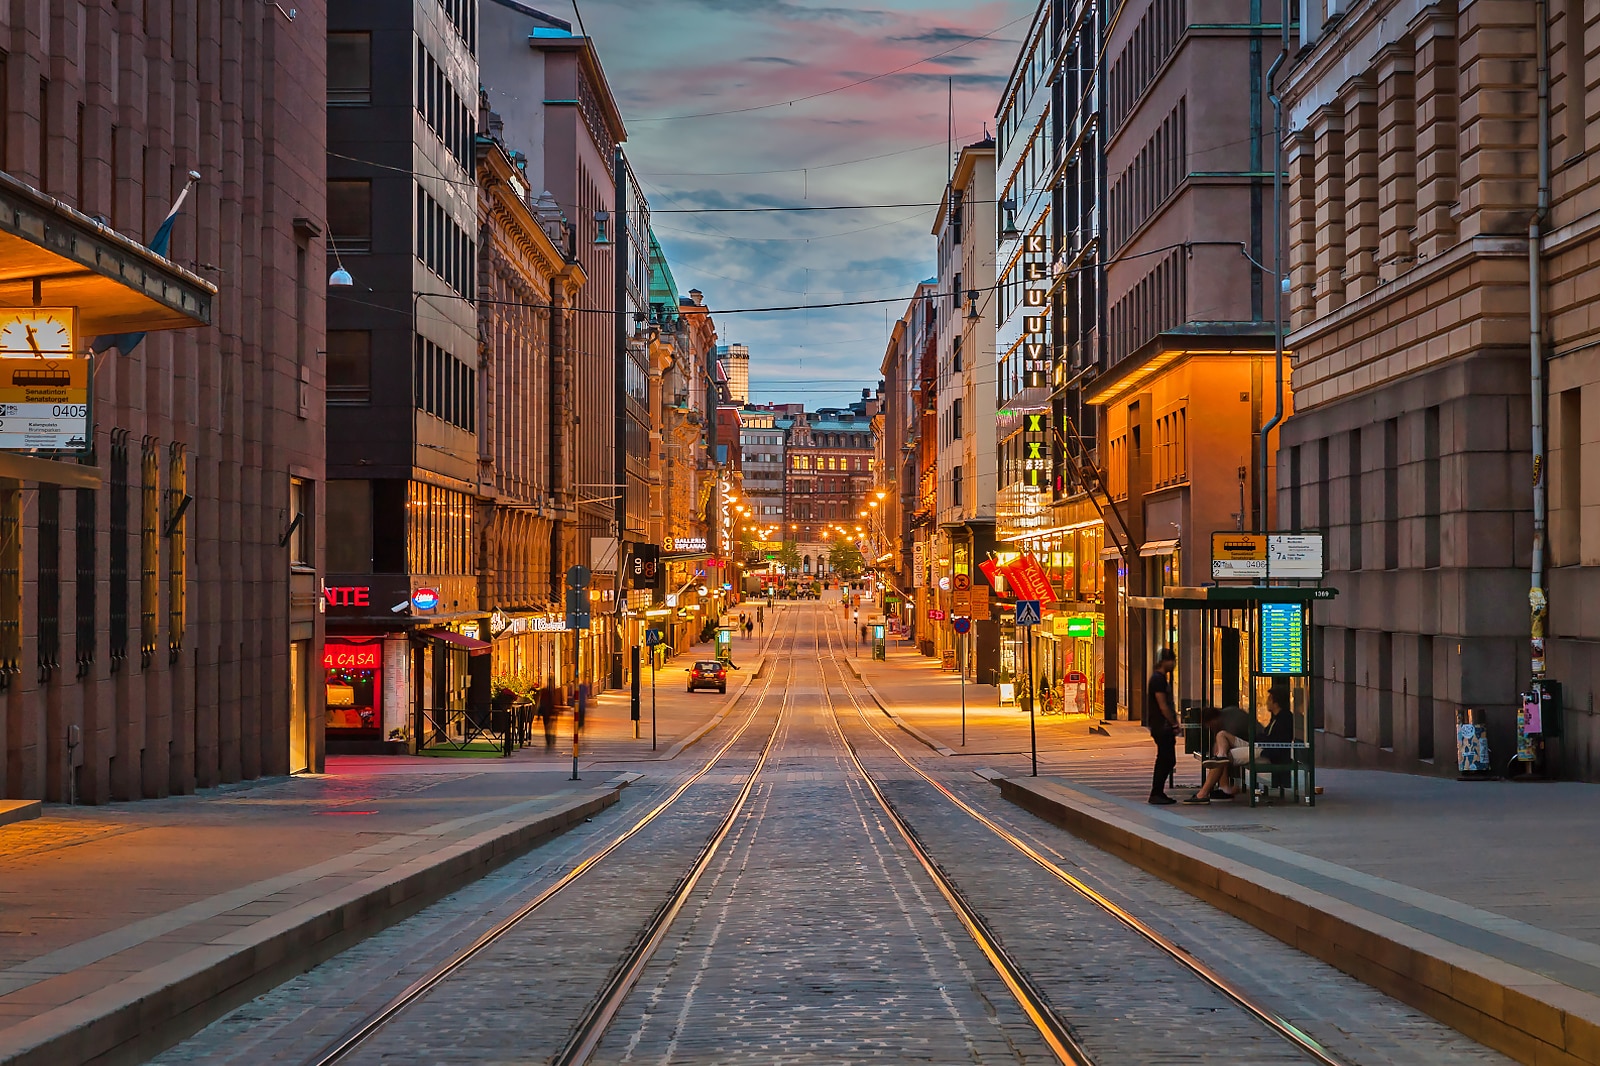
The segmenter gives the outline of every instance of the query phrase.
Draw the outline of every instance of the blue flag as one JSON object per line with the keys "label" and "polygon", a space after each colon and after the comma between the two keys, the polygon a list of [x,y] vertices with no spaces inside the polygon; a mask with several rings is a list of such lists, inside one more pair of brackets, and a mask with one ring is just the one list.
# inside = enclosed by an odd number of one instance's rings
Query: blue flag
{"label": "blue flag", "polygon": [[[147,248],[164,258],[167,256],[172,232],[177,217],[190,190],[199,179],[199,173],[191,171],[187,182],[149,243]],[[91,345],[92,351],[97,354],[102,353],[112,347],[117,347],[123,355],[129,355],[145,337],[143,332],[118,335],[104,335],[95,338]]]}

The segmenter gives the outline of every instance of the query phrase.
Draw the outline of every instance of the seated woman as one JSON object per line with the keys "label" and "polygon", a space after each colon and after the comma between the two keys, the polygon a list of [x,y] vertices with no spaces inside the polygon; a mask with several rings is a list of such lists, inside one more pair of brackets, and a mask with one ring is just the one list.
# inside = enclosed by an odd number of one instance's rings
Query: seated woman
{"label": "seated woman", "polygon": [[1230,800],[1241,791],[1238,786],[1225,785],[1232,767],[1244,765],[1249,759],[1249,746],[1245,741],[1222,728],[1222,712],[1212,706],[1202,712],[1202,728],[1214,736],[1210,746],[1211,756],[1202,761],[1206,774],[1202,787],[1184,802],[1191,803],[1208,803],[1217,795]]}

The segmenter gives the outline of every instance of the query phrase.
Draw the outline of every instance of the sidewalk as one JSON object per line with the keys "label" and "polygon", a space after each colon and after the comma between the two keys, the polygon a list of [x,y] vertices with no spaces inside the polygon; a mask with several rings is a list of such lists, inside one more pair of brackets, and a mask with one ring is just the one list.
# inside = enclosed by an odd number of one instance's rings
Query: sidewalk
{"label": "sidewalk", "polygon": [[618,789],[524,766],[517,772],[487,772],[465,760],[426,760],[423,774],[397,773],[382,760],[334,759],[326,776],[267,779],[190,796],[101,807],[46,806],[42,817],[0,828],[0,1063],[60,1066],[131,1048],[130,1042],[183,1023],[185,1013],[230,1006],[265,977],[294,974],[617,801]]}
{"label": "sidewalk", "polygon": [[[957,763],[1001,772],[1006,798],[1395,996],[1525,1063],[1600,1062],[1600,908],[1595,905],[1600,859],[1593,826],[1600,786],[1571,783],[1462,782],[1368,771],[1319,770],[1316,782],[1326,789],[1314,807],[1233,803],[1155,808],[1146,804],[1154,746],[1133,723],[1105,723],[1109,736],[1092,735],[1082,719],[1039,718],[1040,778],[1029,778],[1027,714],[994,707],[993,689],[968,687],[968,744],[960,748],[957,682],[928,659],[902,651],[885,663],[851,660],[882,706]],[[1198,784],[1198,764],[1180,755],[1176,799]]]}

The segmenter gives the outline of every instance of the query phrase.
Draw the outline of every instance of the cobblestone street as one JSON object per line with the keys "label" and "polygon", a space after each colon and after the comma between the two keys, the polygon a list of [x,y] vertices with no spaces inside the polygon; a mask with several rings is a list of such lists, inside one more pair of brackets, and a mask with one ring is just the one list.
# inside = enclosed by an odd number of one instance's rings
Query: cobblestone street
{"label": "cobblestone street", "polygon": [[[680,789],[686,790],[653,820],[354,1048],[346,1062],[563,1062],[598,1006],[613,1000],[593,1046],[594,1062],[1057,1062],[1040,1030],[915,857],[851,760],[850,748],[943,872],[975,908],[1022,973],[1095,1063],[1288,1062],[1303,1055],[1221,993],[1050,875],[938,792],[920,770],[1217,969],[1259,1004],[1305,1031],[1333,1062],[1373,1064],[1488,1064],[1508,1061],[1414,1010],[1001,801],[992,785],[899,732],[873,705],[843,659],[837,619],[821,607],[792,610],[774,644],[778,665],[762,672],[703,741],[626,788],[619,804],[568,834],[253,1001],[152,1060],[158,1064],[322,1062],[342,1035],[603,849]],[[631,986],[614,982],[759,765],[748,797]]]}

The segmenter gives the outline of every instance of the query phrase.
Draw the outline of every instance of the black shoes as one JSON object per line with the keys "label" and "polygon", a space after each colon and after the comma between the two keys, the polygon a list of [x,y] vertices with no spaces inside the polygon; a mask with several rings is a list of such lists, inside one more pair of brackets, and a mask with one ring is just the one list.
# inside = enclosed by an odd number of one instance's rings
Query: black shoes
{"label": "black shoes", "polygon": [[1151,805],[1172,805],[1178,802],[1165,794],[1151,797],[1147,802]]}

